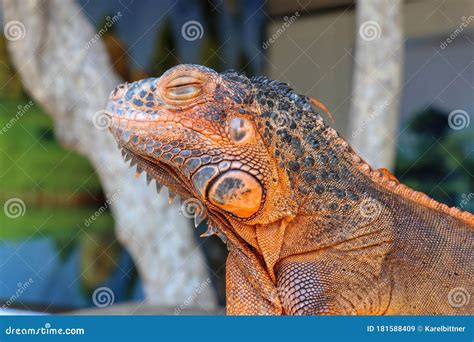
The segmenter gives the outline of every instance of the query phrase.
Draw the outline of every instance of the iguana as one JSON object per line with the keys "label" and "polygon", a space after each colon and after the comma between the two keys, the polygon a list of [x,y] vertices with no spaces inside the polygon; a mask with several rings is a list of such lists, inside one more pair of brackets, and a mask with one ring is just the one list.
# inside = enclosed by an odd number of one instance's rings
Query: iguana
{"label": "iguana", "polygon": [[106,110],[110,120],[110,128],[126,160],[146,172],[148,183],[155,179],[159,190],[162,184],[168,187],[171,198],[177,193],[187,204],[194,204],[196,225],[208,217],[208,235],[216,233],[226,242],[229,250],[226,265],[226,285],[227,313],[231,315],[319,315],[474,314],[470,295],[473,291],[473,274],[474,216],[438,202],[401,184],[386,169],[372,170],[331,127],[327,126],[308,97],[296,94],[288,85],[262,76],[249,78],[235,71],[220,72],[198,65],[178,65],[158,77],[119,85],[111,94]]}

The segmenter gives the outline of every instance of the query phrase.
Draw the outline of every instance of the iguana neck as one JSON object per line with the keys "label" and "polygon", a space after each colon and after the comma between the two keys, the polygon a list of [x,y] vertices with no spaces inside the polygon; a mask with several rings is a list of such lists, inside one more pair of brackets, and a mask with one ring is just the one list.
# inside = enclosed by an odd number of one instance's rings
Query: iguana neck
{"label": "iguana neck", "polygon": [[[278,167],[285,170],[290,183],[290,191],[298,206],[298,214],[309,212],[316,213],[323,209],[335,211],[348,201],[360,198],[367,195],[368,188],[374,185],[362,174],[355,164],[360,161],[356,154],[352,151],[346,141],[340,137],[335,130],[325,124],[322,118],[310,108],[296,106],[287,112],[264,109],[263,117],[268,112],[285,124],[277,128],[275,137],[269,137],[262,133],[268,145],[269,152],[273,154]],[[299,125],[293,125],[292,121],[297,121]]]}
{"label": "iguana neck", "polygon": [[274,124],[283,123],[282,127],[277,127],[273,136],[263,130],[263,137],[266,142],[269,152],[273,154],[276,162],[279,166],[287,171],[291,186],[291,193],[298,205],[298,214],[314,213],[316,214],[349,211],[350,207],[364,201],[380,200],[382,192],[386,197],[396,198],[414,203],[447,214],[474,226],[474,215],[435,201],[428,196],[399,183],[394,176],[384,169],[374,170],[354,152],[345,140],[339,136],[335,130],[325,124],[322,118],[315,113],[304,97],[290,93],[290,96],[279,96],[275,102],[262,106],[262,117],[271,117]]}
{"label": "iguana neck", "polygon": [[[409,201],[452,216],[474,226],[474,215],[449,207],[434,200],[401,184],[389,173],[383,170],[372,170],[333,129],[325,125],[321,117],[314,111],[308,98],[297,94],[286,84],[259,76],[250,79],[254,87],[254,95],[262,116],[258,119],[258,127],[269,152],[280,167],[286,170],[291,184],[289,191],[298,204],[299,214],[325,208],[335,211],[340,204],[347,204],[345,198],[359,198],[383,193],[390,197],[399,197],[404,201]],[[319,205],[308,199],[319,199]],[[341,190],[345,190],[345,194]]]}
{"label": "iguana neck", "polygon": [[377,185],[356,166],[362,161],[351,149],[345,140],[339,136],[335,130],[327,126],[320,119],[312,133],[302,132],[302,136],[306,136],[306,143],[305,154],[299,158],[291,159],[294,155],[289,156],[288,166],[290,182],[298,204],[298,213],[303,215],[311,213],[321,214],[342,213],[350,210],[352,206],[358,205],[361,201],[370,200],[377,196]]}

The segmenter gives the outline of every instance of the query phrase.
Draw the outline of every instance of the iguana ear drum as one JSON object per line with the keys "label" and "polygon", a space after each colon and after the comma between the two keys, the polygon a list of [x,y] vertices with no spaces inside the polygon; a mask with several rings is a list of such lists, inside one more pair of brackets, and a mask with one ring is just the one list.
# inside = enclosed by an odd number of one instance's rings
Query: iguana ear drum
{"label": "iguana ear drum", "polygon": [[262,197],[262,188],[257,179],[245,172],[237,170],[231,170],[219,176],[213,183],[208,192],[208,197],[210,202],[224,210],[229,212],[240,218],[248,218],[258,211],[261,205]]}

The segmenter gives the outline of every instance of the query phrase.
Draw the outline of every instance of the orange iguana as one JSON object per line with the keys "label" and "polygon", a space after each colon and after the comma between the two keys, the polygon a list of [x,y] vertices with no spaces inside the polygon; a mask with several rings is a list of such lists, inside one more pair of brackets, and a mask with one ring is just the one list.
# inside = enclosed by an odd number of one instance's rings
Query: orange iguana
{"label": "orange iguana", "polygon": [[125,158],[147,173],[148,182],[153,180],[168,187],[171,195],[178,194],[188,203],[198,204],[195,220],[196,225],[208,217],[209,234],[216,233],[228,244],[226,288],[228,314],[313,315],[355,314],[362,315],[403,314],[474,314],[470,295],[473,291],[473,274],[474,216],[442,204],[401,184],[387,170],[372,170],[333,129],[327,126],[313,108],[309,98],[296,94],[287,84],[261,77],[249,78],[234,71],[219,73],[199,65],[178,65],[160,76],[118,86],[112,93],[106,111],[110,117],[110,129],[117,140]]}

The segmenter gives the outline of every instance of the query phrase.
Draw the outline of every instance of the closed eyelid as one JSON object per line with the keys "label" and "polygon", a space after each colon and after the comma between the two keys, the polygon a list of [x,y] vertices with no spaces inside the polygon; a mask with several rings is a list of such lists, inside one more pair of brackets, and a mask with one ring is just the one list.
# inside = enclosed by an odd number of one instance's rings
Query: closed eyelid
{"label": "closed eyelid", "polygon": [[192,99],[200,95],[202,91],[203,86],[203,82],[198,78],[193,76],[187,75],[182,75],[172,79],[164,84],[163,93],[164,97],[170,100],[175,101],[184,101]]}
{"label": "closed eyelid", "polygon": [[191,76],[180,76],[173,79],[169,82],[166,84],[166,88],[170,88],[179,87],[190,85],[202,85],[203,82],[199,79],[195,77]]}

